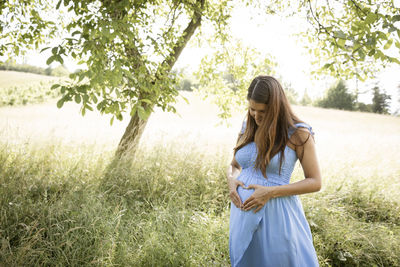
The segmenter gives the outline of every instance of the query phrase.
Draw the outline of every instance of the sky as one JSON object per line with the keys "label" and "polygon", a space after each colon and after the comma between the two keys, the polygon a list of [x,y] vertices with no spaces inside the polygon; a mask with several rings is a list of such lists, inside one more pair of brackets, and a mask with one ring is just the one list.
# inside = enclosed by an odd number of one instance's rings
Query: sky
{"label": "sky", "polygon": [[[311,58],[306,50],[295,35],[309,26],[306,20],[298,16],[286,17],[267,15],[264,17],[256,16],[249,10],[242,7],[240,8],[235,8],[232,15],[231,32],[233,36],[241,40],[246,44],[273,55],[278,64],[277,68],[277,72],[297,91],[300,98],[303,96],[305,89],[312,98],[322,97],[325,91],[335,83],[335,79],[329,76],[317,77],[310,76],[310,71],[312,67],[310,60]],[[392,66],[377,75],[377,80],[381,89],[385,89],[387,93],[392,96],[391,107],[391,111],[397,110],[400,106],[399,100],[400,98],[398,87],[400,84],[400,66]],[[180,57],[176,65],[179,68],[188,68],[194,71],[199,63],[202,57],[207,54],[210,50],[200,48],[190,47],[186,47]],[[43,67],[46,67],[46,61],[49,56],[50,51],[48,50],[41,54],[34,52],[29,53],[24,59],[26,63]],[[364,83],[358,82],[359,91],[369,91],[374,85],[376,81],[369,81]],[[366,103],[372,103],[372,95],[369,93],[360,95],[359,100]],[[79,66],[71,60],[66,59],[65,64],[70,71],[76,70]],[[353,91],[356,86],[356,80],[347,81],[348,88]]]}

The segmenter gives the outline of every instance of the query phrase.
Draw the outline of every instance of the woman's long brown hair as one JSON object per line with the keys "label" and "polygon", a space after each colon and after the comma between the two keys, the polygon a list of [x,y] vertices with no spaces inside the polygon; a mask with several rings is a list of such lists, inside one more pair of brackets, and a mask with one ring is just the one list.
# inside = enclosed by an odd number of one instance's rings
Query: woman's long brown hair
{"label": "woman's long brown hair", "polygon": [[289,139],[288,133],[290,128],[295,129],[295,123],[302,122],[292,111],[283,89],[279,82],[274,78],[270,76],[258,76],[253,80],[248,89],[247,99],[252,100],[258,103],[263,103],[267,106],[263,120],[258,127],[254,119],[250,114],[249,110],[247,114],[247,120],[245,132],[239,138],[236,146],[234,149],[234,153],[247,144],[254,141],[258,150],[255,167],[260,169],[266,179],[266,169],[273,156],[280,152],[280,165],[279,172],[281,171],[282,163],[284,159],[284,151]]}

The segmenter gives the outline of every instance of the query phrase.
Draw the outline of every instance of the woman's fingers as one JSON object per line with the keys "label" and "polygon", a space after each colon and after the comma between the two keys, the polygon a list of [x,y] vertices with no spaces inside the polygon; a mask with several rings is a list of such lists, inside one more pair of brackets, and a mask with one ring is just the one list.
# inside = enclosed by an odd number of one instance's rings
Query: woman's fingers
{"label": "woman's fingers", "polygon": [[245,187],[244,183],[242,181],[238,180],[237,179],[238,187],[240,184],[241,187]]}
{"label": "woman's fingers", "polygon": [[250,184],[247,188],[248,189],[256,189],[259,185],[254,184]]}
{"label": "woman's fingers", "polygon": [[257,205],[257,201],[254,199],[250,199],[252,200],[247,199],[243,205],[243,209],[246,210],[246,211],[251,209]]}
{"label": "woman's fingers", "polygon": [[264,206],[262,205],[258,205],[256,209],[255,208],[254,213],[258,212],[260,210],[262,210],[260,209]]}
{"label": "woman's fingers", "polygon": [[237,187],[240,186],[245,187],[244,183],[242,181],[238,180],[233,180],[230,187],[230,195],[229,193],[230,198],[233,203],[237,208],[241,208],[242,206],[242,202],[238,193],[237,192]]}
{"label": "woman's fingers", "polygon": [[253,201],[252,201],[248,203],[246,204],[248,205],[243,205],[243,210],[248,211],[254,208],[257,208],[254,211],[254,213],[258,212],[263,206],[263,204],[259,203],[255,200]]}
{"label": "woman's fingers", "polygon": [[241,208],[242,204],[239,196],[237,192],[235,191],[234,191],[230,193],[230,197],[232,201],[237,208]]}
{"label": "woman's fingers", "polygon": [[243,206],[245,206],[249,204],[249,203],[254,201],[255,199],[253,195],[252,195],[244,201]]}

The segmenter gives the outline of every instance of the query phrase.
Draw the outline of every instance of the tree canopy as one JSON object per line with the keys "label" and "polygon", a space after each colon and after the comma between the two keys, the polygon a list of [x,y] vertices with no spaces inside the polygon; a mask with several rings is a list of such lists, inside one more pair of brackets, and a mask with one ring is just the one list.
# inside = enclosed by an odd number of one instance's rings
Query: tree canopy
{"label": "tree canopy", "polygon": [[[346,80],[355,77],[363,82],[367,79],[374,78],[378,71],[391,64],[400,64],[400,7],[395,5],[393,1],[299,1],[295,4],[291,1],[276,1],[269,2],[258,1],[251,1],[258,9],[263,11],[258,13],[278,14],[285,16],[291,16],[295,14],[307,20],[310,26],[299,33],[299,40],[307,47],[313,62],[314,69],[310,71],[316,79],[323,74],[327,74],[339,79]],[[216,82],[216,76],[211,79],[201,79],[200,88],[205,88],[209,91],[216,91],[210,88],[221,88],[216,92],[225,96],[225,101],[220,106],[225,119],[229,110],[226,106],[236,102],[238,98],[242,98],[248,88],[244,87],[235,94],[230,93],[225,94],[227,88]],[[213,60],[207,59],[211,62],[208,73],[215,72],[216,66],[226,64],[226,62],[220,64],[221,58],[221,52],[217,49]],[[247,81],[248,73],[243,74],[239,73],[233,78],[236,80]],[[232,45],[228,42],[227,51],[232,51]],[[254,68],[248,68],[248,72],[254,74]],[[263,58],[272,59],[267,54]],[[266,69],[259,68],[264,74]],[[222,61],[227,59],[225,54]],[[205,67],[201,64],[200,68]]]}
{"label": "tree canopy", "polygon": [[[202,20],[207,20],[222,29],[229,9],[228,1],[126,1],[106,0],[101,1],[91,0],[82,1],[72,0],[61,0],[57,2],[39,1],[10,1],[1,6],[1,15],[6,21],[1,24],[3,31],[0,53],[20,54],[24,48],[37,47],[57,34],[64,36],[59,46],[42,49],[51,49],[53,55],[47,60],[47,64],[57,61],[63,63],[65,57],[71,57],[87,66],[78,72],[70,75],[71,83],[64,85],[56,85],[52,88],[59,88],[63,94],[57,105],[61,107],[64,102],[74,100],[82,105],[82,115],[88,109],[92,111],[94,104],[100,112],[113,114],[117,119],[122,119],[122,114],[129,110],[132,117],[136,112],[144,119],[149,115],[154,104],[166,110],[175,110],[171,104],[177,95],[175,88],[176,78],[170,71],[185,46]],[[57,21],[57,17],[48,16],[49,11],[61,13],[63,21]],[[5,38],[11,42],[5,43]]]}
{"label": "tree canopy", "polygon": [[317,65],[322,66],[322,69],[330,74],[343,79],[355,76],[362,80],[375,76],[375,70],[381,66],[385,66],[391,63],[400,64],[400,7],[395,5],[394,1],[369,1],[352,0],[346,1],[309,1],[303,1],[304,8],[306,9],[308,19],[314,27],[313,33],[306,34],[311,45],[309,46],[310,52],[315,55]]}

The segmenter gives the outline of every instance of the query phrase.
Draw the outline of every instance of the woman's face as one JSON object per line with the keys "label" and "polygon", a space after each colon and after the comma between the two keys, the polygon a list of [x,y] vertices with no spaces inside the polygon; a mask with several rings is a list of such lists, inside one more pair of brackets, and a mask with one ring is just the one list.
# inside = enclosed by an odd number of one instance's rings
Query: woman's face
{"label": "woman's face", "polygon": [[254,118],[257,125],[259,126],[261,123],[265,115],[267,107],[267,105],[263,103],[258,103],[251,99],[249,101],[249,109],[250,115]]}

